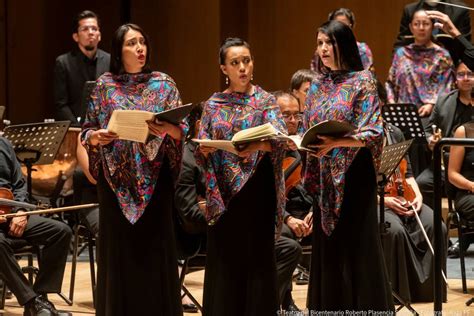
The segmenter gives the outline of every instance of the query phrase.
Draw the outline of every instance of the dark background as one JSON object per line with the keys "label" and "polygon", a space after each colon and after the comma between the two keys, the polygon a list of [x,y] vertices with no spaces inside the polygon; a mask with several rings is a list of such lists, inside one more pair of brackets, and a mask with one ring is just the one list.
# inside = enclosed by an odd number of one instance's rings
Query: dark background
{"label": "dark background", "polygon": [[[72,39],[71,22],[77,13],[87,8],[98,13],[101,19],[102,49],[109,51],[112,34],[120,24],[129,21],[139,24],[151,37],[153,69],[167,73],[175,79],[184,103],[206,100],[214,92],[224,88],[224,79],[220,72],[218,62],[218,49],[222,40],[229,36],[242,37],[250,43],[255,60],[254,82],[269,91],[288,88],[291,76],[297,69],[308,68],[315,46],[316,28],[326,20],[329,12],[339,7],[347,7],[354,11],[356,18],[355,33],[359,41],[367,42],[374,53],[376,73],[381,80],[385,80],[391,61],[392,45],[396,37],[403,8],[411,0],[330,0],[128,0],[87,0],[75,1],[53,0],[0,0],[0,105],[7,105],[7,117],[14,124],[39,121],[53,116],[53,69],[56,56],[68,51],[76,45]],[[472,0],[465,2],[473,5]]]}

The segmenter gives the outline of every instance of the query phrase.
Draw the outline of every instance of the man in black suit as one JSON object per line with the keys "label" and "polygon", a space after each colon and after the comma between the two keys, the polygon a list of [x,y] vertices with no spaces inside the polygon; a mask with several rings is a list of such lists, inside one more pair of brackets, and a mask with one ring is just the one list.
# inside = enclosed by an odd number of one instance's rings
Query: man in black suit
{"label": "man in black suit", "polygon": [[100,75],[109,70],[110,59],[110,55],[102,50],[98,49],[98,44],[101,39],[99,20],[98,16],[94,12],[86,10],[78,14],[74,21],[72,37],[77,44],[77,47],[68,53],[61,55],[57,58],[54,73],[54,90],[55,118],[59,120],[67,120],[71,121],[73,125],[79,126],[81,122],[85,117],[86,109],[81,103],[84,85],[85,81],[95,81]]}
{"label": "man in black suit", "polygon": [[[394,44],[394,48],[407,45],[413,42],[413,36],[409,28],[409,25],[413,15],[418,9],[432,10],[436,10],[449,16],[454,25],[459,29],[462,35],[467,41],[471,41],[471,34],[470,15],[467,9],[441,4],[434,1],[432,2],[421,0],[421,1],[410,3],[405,6],[400,23],[399,33]],[[437,40],[443,44],[445,48],[449,51],[454,62],[460,58],[457,47],[457,43],[451,39],[444,36],[446,34],[441,30],[437,37],[436,35]],[[455,0],[445,0],[444,2],[460,5],[465,5],[463,2]]]}
{"label": "man in black suit", "polygon": [[[37,215],[28,216],[28,212],[20,208],[12,211],[24,215],[7,220],[0,215],[0,277],[16,297],[18,301],[25,308],[24,315],[32,316],[73,315],[68,312],[58,312],[47,297],[47,293],[59,293],[61,289],[66,262],[72,235],[70,227],[59,221]],[[11,144],[7,139],[0,137],[0,188],[9,189],[13,194],[13,200],[20,202],[27,202],[28,198],[26,182],[22,174],[20,165]],[[18,239],[26,240],[29,244],[42,246],[40,268],[34,285],[32,287],[25,277],[16,260],[13,248]]]}

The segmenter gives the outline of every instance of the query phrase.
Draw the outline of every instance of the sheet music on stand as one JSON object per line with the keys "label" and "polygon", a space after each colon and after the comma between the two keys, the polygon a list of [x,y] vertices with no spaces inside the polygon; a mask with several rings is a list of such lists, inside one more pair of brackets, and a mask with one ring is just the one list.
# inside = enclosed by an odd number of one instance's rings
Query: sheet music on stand
{"label": "sheet music on stand", "polygon": [[392,124],[400,129],[403,133],[406,139],[414,139],[416,143],[420,143],[424,144],[427,143],[426,138],[421,120],[418,113],[418,110],[414,104],[385,104],[382,108],[382,115],[385,121]]}
{"label": "sheet music on stand", "polygon": [[403,158],[406,154],[414,140],[411,139],[406,141],[390,145],[385,146],[382,153],[381,165],[378,171],[379,175],[383,175],[387,180],[391,176]]}
{"label": "sheet music on stand", "polygon": [[58,152],[60,146],[70,125],[70,121],[57,121],[59,122],[37,123],[25,124],[8,126],[4,131],[4,137],[8,139],[12,144],[19,161],[23,163],[27,169],[27,186],[30,199],[32,196],[32,177],[33,165],[37,165],[52,164]]}

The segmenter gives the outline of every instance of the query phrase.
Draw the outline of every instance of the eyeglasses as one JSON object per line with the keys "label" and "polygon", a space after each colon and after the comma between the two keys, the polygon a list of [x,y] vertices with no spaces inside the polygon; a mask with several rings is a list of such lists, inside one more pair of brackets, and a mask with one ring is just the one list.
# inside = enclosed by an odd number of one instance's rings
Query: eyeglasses
{"label": "eyeglasses", "polygon": [[302,119],[302,114],[300,113],[282,113],[283,118],[286,120],[290,120],[292,118],[296,120],[297,120],[297,121]]}
{"label": "eyeglasses", "polygon": [[78,28],[78,31],[81,32],[86,32],[90,30],[91,32],[95,33],[99,31],[99,28],[96,26],[82,26]]}
{"label": "eyeglasses", "polygon": [[456,78],[460,79],[464,79],[466,77],[469,79],[474,79],[474,73],[472,72],[467,72],[461,71],[463,72],[457,72],[456,77]]}

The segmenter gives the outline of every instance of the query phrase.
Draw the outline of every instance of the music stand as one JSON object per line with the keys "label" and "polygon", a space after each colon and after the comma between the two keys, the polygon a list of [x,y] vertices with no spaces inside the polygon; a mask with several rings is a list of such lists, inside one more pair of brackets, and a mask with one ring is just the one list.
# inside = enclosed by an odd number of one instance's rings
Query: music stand
{"label": "music stand", "polygon": [[406,139],[414,139],[416,143],[421,144],[427,144],[426,138],[421,120],[418,113],[418,110],[414,104],[385,104],[382,108],[382,114],[384,121],[393,125],[399,128],[403,133]]}
{"label": "music stand", "polygon": [[[385,223],[385,208],[384,204],[385,188],[388,181],[409,149],[414,140],[412,139],[406,141],[386,146],[383,149],[381,165],[378,172],[377,180],[379,199],[379,210],[380,218],[379,222],[380,228],[380,234],[382,238],[387,232],[387,228],[390,227],[390,223]],[[401,305],[397,310],[397,312],[405,306],[414,315],[419,315],[408,302],[405,302],[392,288],[392,294],[398,301]]]}
{"label": "music stand", "polygon": [[32,196],[32,177],[33,165],[52,164],[56,156],[60,146],[69,127],[71,121],[57,121],[59,122],[25,124],[8,126],[4,131],[4,137],[8,139],[12,144],[19,161],[23,163],[27,169],[27,188],[30,199]]}

